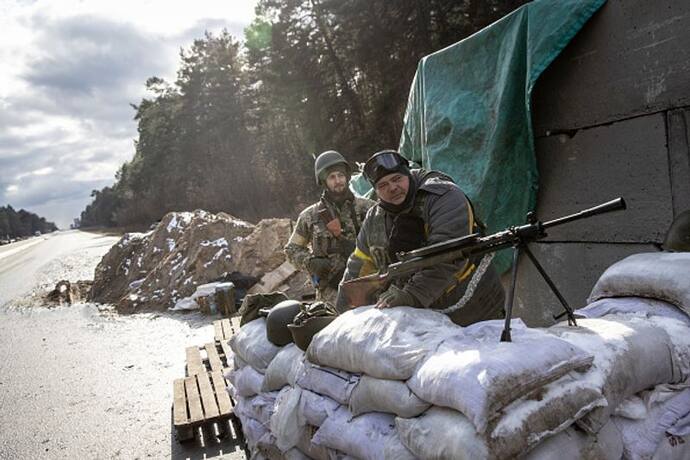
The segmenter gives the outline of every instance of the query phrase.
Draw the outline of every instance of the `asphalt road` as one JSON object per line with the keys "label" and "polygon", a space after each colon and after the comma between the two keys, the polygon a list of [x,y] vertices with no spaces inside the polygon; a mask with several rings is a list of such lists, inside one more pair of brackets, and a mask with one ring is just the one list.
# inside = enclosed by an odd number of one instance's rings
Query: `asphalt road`
{"label": "asphalt road", "polygon": [[240,459],[245,457],[230,439],[212,438],[204,445],[198,440],[182,445],[175,438],[171,423],[172,380],[184,376],[184,347],[206,343],[213,338],[212,319],[198,314],[155,314],[117,315],[110,306],[86,304],[49,308],[40,301],[42,295],[59,280],[91,279],[96,263],[118,238],[71,230],[0,247],[0,459],[111,458],[209,458]]}

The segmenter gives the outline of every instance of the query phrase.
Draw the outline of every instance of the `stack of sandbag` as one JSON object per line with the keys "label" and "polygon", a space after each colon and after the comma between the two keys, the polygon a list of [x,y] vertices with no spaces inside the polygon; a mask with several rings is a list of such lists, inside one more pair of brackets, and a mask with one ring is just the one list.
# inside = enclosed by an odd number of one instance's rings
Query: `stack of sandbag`
{"label": "stack of sandbag", "polygon": [[[551,458],[689,458],[685,440],[690,441],[690,396],[685,392],[690,370],[690,305],[683,300],[684,283],[661,283],[645,285],[645,295],[666,284],[659,298],[680,300],[680,305],[645,298],[631,291],[629,281],[623,298],[613,298],[615,285],[603,275],[608,293],[579,312],[578,328],[560,324],[547,328],[527,328],[519,319],[512,322],[512,343],[499,342],[503,321],[488,321],[462,328],[450,322],[446,316],[430,310],[403,307],[381,310],[366,306],[344,313],[315,335],[305,354],[293,345],[278,348],[266,340],[263,320],[252,321],[233,339],[232,347],[237,355],[231,378],[235,398],[245,398],[238,409],[248,439],[258,458],[469,459],[526,457],[533,460]],[[646,411],[634,410],[636,398],[646,402]],[[617,267],[615,276],[625,280],[624,270]],[[652,389],[664,398],[644,395]]]}

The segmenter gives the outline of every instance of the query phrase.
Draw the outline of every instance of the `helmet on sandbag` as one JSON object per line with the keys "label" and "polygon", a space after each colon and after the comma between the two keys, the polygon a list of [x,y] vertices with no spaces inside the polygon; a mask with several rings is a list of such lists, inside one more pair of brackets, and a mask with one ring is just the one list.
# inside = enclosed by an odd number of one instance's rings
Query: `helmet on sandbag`
{"label": "helmet on sandbag", "polygon": [[672,223],[667,233],[662,247],[665,251],[682,252],[686,252],[690,251],[690,210],[686,210],[677,216]]}
{"label": "helmet on sandbag", "polygon": [[316,158],[314,167],[316,183],[322,186],[325,182],[327,170],[332,167],[338,165],[343,165],[348,177],[351,175],[351,168],[349,164],[339,152],[333,150],[329,150],[322,153]]}
{"label": "helmet on sandbag", "polygon": [[288,327],[292,335],[294,343],[302,350],[306,351],[314,335],[326,327],[336,318],[338,314],[334,307],[328,303],[319,301],[308,305],[303,305],[300,313]]}
{"label": "helmet on sandbag", "polygon": [[287,326],[292,323],[295,317],[300,311],[301,302],[294,300],[285,300],[277,304],[271,308],[266,319],[266,329],[267,339],[276,346],[284,346],[294,341],[293,337]]}

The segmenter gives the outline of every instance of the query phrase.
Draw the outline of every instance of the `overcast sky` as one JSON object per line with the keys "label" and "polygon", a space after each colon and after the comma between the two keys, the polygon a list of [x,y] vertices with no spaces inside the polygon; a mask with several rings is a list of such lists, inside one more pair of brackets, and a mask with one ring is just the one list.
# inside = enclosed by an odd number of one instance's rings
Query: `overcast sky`
{"label": "overcast sky", "polygon": [[47,218],[65,229],[91,200],[90,191],[112,184],[118,167],[133,156],[136,128],[130,103],[138,103],[145,94],[144,83],[148,77],[157,76],[173,82],[179,62],[178,56],[180,47],[189,48],[195,38],[202,38],[205,30],[217,32],[225,28],[236,38],[242,38],[244,28],[251,21],[256,0],[40,0],[0,0],[0,206],[11,204],[16,210],[23,208]]}

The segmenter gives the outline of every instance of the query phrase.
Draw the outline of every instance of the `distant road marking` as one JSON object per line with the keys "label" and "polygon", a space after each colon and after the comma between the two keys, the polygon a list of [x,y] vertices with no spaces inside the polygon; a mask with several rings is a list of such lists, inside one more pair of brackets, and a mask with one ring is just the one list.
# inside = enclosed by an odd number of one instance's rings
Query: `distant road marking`
{"label": "distant road marking", "polygon": [[11,249],[4,252],[0,252],[0,260],[7,257],[24,250],[45,240],[44,238],[40,238],[40,239],[25,244],[16,248]]}

